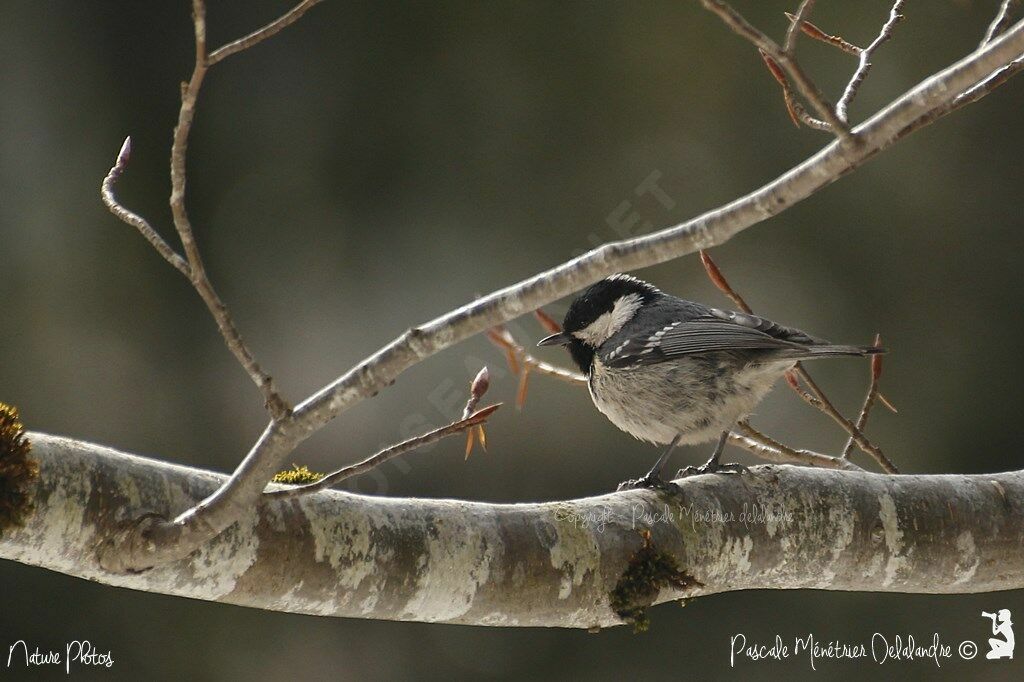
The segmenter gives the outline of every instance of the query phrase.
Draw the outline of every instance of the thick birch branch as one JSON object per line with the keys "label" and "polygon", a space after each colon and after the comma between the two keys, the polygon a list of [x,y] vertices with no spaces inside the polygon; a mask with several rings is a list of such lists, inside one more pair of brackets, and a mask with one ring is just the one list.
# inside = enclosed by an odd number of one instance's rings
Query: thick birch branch
{"label": "thick birch branch", "polygon": [[[36,508],[24,528],[6,529],[0,539],[0,557],[116,586],[280,611],[322,615],[505,626],[597,627],[623,623],[611,605],[641,611],[647,604],[741,589],[821,589],[929,593],[962,593],[1024,588],[1024,474],[897,476],[785,466],[758,466],[748,475],[699,476],[680,481],[684,498],[671,498],[648,491],[632,491],[564,502],[510,505],[368,497],[328,490],[293,500],[269,501],[241,515],[239,521],[189,557],[138,573],[112,573],[99,566],[95,545],[120,537],[119,525],[144,513],[166,514],[197,503],[223,484],[225,476],[133,456],[84,442],[31,432],[32,456],[40,462],[40,475],[32,497]],[[640,530],[651,531],[650,552],[699,585],[681,589],[666,582],[629,581],[628,568],[644,545]]]}
{"label": "thick birch branch", "polygon": [[[643,237],[610,243],[507,288],[492,293],[425,324],[414,327],[297,406],[294,413],[269,425],[232,476],[210,496],[172,520],[156,517],[147,518],[135,529],[130,543],[102,552],[103,565],[114,572],[138,570],[183,557],[250,512],[270,477],[285,464],[290,453],[303,440],[350,407],[386,388],[406,369],[456,343],[568,295],[612,273],[654,265],[722,243],[748,227],[773,216],[839,179],[900,139],[969,102],[981,98],[1019,70],[1024,50],[1024,22],[1019,22],[1003,34],[956,63],[920,83],[852,131],[853,143],[834,142],[775,180],[729,204],[681,224]],[[960,95],[970,90],[968,100]]]}

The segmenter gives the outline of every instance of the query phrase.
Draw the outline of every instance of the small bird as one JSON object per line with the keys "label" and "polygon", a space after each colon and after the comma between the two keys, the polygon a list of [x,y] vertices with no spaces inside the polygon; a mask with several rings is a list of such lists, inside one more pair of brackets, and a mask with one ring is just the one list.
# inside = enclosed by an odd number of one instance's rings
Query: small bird
{"label": "small bird", "polygon": [[627,274],[615,274],[590,286],[571,303],[563,321],[563,331],[541,339],[538,346],[563,345],[586,376],[593,403],[614,425],[641,440],[669,446],[644,477],[624,482],[619,488],[668,487],[661,474],[675,446],[719,440],[706,464],[681,470],[680,475],[746,470],[739,464],[719,463],[731,426],[750,413],[774,385],[797,361],[842,356],[864,356],[885,351],[880,347],[836,345],[754,315],[717,309],[667,294],[650,284]]}

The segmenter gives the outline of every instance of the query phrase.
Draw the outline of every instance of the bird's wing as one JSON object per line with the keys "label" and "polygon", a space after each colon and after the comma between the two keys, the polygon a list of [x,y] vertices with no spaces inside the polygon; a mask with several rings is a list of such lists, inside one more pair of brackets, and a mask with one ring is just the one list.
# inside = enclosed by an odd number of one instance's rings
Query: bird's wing
{"label": "bird's wing", "polygon": [[823,343],[804,333],[753,315],[708,308],[708,313],[694,319],[674,322],[647,336],[629,338],[614,345],[602,355],[602,362],[608,366],[619,367],[653,364],[673,359],[685,355],[712,351],[770,349],[800,349]]}
{"label": "bird's wing", "polygon": [[707,318],[723,320],[739,326],[757,330],[776,339],[795,343],[799,345],[825,345],[827,342],[809,335],[797,329],[784,326],[767,319],[752,314],[709,308]]}

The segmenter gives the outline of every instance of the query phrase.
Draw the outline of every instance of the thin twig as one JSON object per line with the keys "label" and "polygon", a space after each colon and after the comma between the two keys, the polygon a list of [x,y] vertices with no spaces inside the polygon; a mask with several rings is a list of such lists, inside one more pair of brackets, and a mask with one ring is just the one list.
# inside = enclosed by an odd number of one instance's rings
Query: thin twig
{"label": "thin twig", "polygon": [[983,39],[979,45],[979,48],[984,46],[996,37],[1003,33],[1012,23],[1012,14],[1021,0],[1002,0],[998,13],[989,26]]}
{"label": "thin twig", "polygon": [[769,71],[781,86],[787,111],[795,126],[799,127],[801,123],[811,128],[831,133],[831,128],[828,123],[815,118],[809,114],[801,103],[794,95],[787,76],[784,71],[773,58],[763,51],[758,49]]}
{"label": "thin twig", "polygon": [[862,50],[859,56],[859,64],[838,101],[835,110],[838,117],[844,121],[848,121],[848,108],[866,77],[872,66],[871,59],[875,51],[892,37],[892,32],[898,22],[904,18],[901,13],[904,0],[896,0],[891,7],[889,16],[875,40]]}
{"label": "thin twig", "polygon": [[[813,39],[835,47],[847,53],[855,56],[859,56],[863,49],[851,43],[837,35],[833,35],[826,32],[816,25],[806,20],[801,25],[800,29],[804,34]],[[786,11],[785,14],[791,22],[795,20],[796,16]]]}
{"label": "thin twig", "polygon": [[114,164],[104,179],[101,186],[101,195],[105,204],[114,216],[129,225],[136,228],[140,233],[166,261],[191,281],[191,275],[189,265],[155,230],[145,219],[120,204],[114,192],[114,186],[122,174],[130,157],[131,149],[131,140],[130,136],[125,139]]}
{"label": "thin twig", "polygon": [[[530,370],[571,383],[584,385],[588,382],[583,375],[568,369],[537,359],[517,343],[504,326],[498,326],[488,331],[487,336],[490,341],[503,350],[519,364],[529,366]],[[523,370],[510,362],[513,373],[519,376]]]}
{"label": "thin twig", "polygon": [[724,0],[701,0],[704,7],[718,16],[733,32],[747,40],[773,58],[785,71],[789,79],[800,93],[811,105],[818,117],[830,126],[833,133],[845,142],[855,144],[856,140],[846,122],[838,117],[831,104],[813,81],[805,73],[797,60],[783,51],[777,43],[751,24]]}
{"label": "thin twig", "polygon": [[245,36],[221,47],[210,53],[207,58],[207,67],[211,66],[231,55],[248,49],[279,32],[299,19],[310,9],[322,0],[304,0],[276,20]]}
{"label": "thin twig", "polygon": [[807,24],[806,20],[813,10],[816,0],[803,0],[800,5],[795,15],[792,15],[792,21],[786,33],[782,51],[789,55],[793,55],[795,50],[796,40],[800,32],[802,32]]}
{"label": "thin twig", "polygon": [[[808,387],[816,400],[812,404],[832,419],[847,432],[861,450],[873,457],[884,471],[892,474],[899,473],[896,467],[881,450],[878,446],[869,441],[859,428],[839,412],[802,365],[799,362],[793,370]],[[806,394],[801,393],[802,397],[806,398]]]}
{"label": "thin twig", "polygon": [[456,434],[483,424],[491,414],[500,407],[500,402],[480,409],[469,416],[424,434],[388,447],[361,461],[333,472],[316,482],[286,489],[264,491],[263,497],[280,499],[297,497],[328,488],[348,478],[365,473],[398,456]]}
{"label": "thin twig", "polygon": [[[879,383],[883,367],[881,354],[871,356],[870,371],[871,381],[856,422],[857,428],[863,432],[866,426],[870,411],[879,395]],[[844,447],[841,457],[847,459],[855,445],[855,441],[851,435]],[[881,347],[881,336],[876,334],[874,346]]]}
{"label": "thin twig", "polygon": [[746,449],[760,458],[777,463],[796,463],[825,468],[859,471],[864,469],[845,459],[831,456],[804,449],[795,449],[787,446],[754,428],[747,421],[738,421],[736,427],[738,432],[730,432],[729,438],[730,442]]}
{"label": "thin twig", "polygon": [[699,255],[706,272],[714,285],[743,312],[749,314],[753,314],[752,310],[739,293],[734,290],[729,283],[720,269],[706,250],[700,250]]}
{"label": "thin twig", "polygon": [[193,0],[193,17],[195,41],[195,64],[191,78],[182,88],[178,122],[175,128],[171,152],[171,186],[170,205],[175,227],[181,240],[190,268],[192,284],[213,317],[227,346],[263,394],[266,406],[275,421],[283,421],[291,412],[291,407],[278,392],[270,375],[263,371],[242,338],[229,311],[217,294],[206,272],[185,205],[187,147],[199,92],[208,67],[206,45],[205,5],[203,0]]}

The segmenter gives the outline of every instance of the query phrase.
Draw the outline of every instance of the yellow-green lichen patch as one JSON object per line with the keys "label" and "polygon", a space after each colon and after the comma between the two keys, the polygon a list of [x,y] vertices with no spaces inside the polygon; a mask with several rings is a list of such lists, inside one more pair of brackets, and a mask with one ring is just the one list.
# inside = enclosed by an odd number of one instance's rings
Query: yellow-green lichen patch
{"label": "yellow-green lichen patch", "polygon": [[630,559],[626,569],[609,595],[611,607],[620,618],[634,625],[634,632],[642,632],[648,630],[649,624],[647,610],[654,602],[662,588],[671,586],[680,589],[687,589],[703,585],[692,576],[682,570],[673,556],[656,549],[653,545],[649,531],[641,531],[643,542],[641,547]]}
{"label": "yellow-green lichen patch", "polygon": [[306,465],[300,466],[293,463],[293,469],[279,472],[272,477],[272,482],[277,483],[293,485],[309,484],[317,482],[323,478],[326,474],[310,471]]}
{"label": "yellow-green lichen patch", "polygon": [[38,463],[28,457],[32,446],[25,435],[23,425],[20,421],[17,408],[0,402],[0,537],[5,529],[23,525],[26,518],[33,510],[29,488],[39,475]]}

